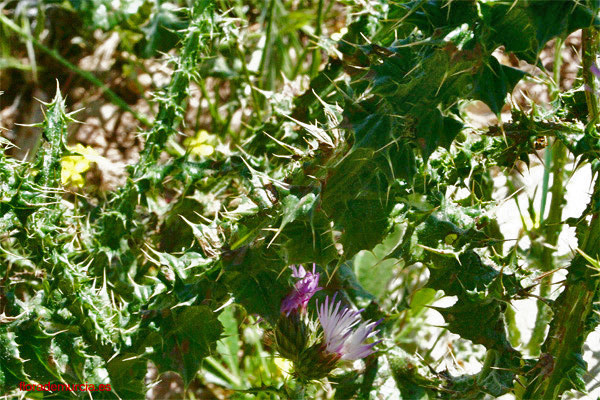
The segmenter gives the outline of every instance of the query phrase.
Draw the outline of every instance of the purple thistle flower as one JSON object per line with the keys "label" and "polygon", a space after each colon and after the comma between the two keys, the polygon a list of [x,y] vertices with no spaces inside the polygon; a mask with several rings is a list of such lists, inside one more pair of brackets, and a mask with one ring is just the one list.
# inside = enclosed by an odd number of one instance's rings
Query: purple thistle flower
{"label": "purple thistle flower", "polygon": [[329,353],[334,353],[344,360],[355,360],[366,357],[374,352],[373,347],[381,341],[365,344],[364,341],[371,337],[375,336],[377,332],[373,329],[382,321],[372,322],[361,322],[360,315],[361,311],[354,311],[345,307],[340,310],[341,302],[336,302],[334,308],[335,294],[330,303],[328,296],[323,304],[318,308],[318,316],[323,329],[325,342],[325,351]]}
{"label": "purple thistle flower", "polygon": [[297,310],[305,313],[307,304],[314,294],[323,288],[318,286],[320,273],[315,273],[315,264],[313,264],[313,269],[312,273],[305,270],[302,265],[297,268],[295,266],[291,266],[292,271],[292,276],[299,279],[296,283],[292,292],[282,301],[281,308],[281,312],[286,314],[287,317],[292,311]]}

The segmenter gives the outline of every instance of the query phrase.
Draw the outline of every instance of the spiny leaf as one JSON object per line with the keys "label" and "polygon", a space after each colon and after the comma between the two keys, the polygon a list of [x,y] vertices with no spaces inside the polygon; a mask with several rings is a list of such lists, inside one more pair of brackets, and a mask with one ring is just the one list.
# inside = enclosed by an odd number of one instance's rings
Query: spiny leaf
{"label": "spiny leaf", "polygon": [[203,358],[215,351],[217,341],[221,335],[223,328],[216,315],[207,306],[191,306],[174,309],[169,317],[161,321],[161,343],[155,349],[155,353],[151,356],[161,373],[167,371],[176,371],[182,376],[186,387],[195,376],[201,364]]}

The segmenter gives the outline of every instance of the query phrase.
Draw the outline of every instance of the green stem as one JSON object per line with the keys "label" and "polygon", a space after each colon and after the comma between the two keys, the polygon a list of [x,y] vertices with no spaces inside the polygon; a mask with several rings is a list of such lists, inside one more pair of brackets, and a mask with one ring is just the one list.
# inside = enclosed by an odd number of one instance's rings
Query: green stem
{"label": "green stem", "polygon": [[[31,70],[34,83],[37,84],[38,80],[38,71],[33,44],[31,40],[26,40],[26,47],[28,55],[30,66],[31,64]],[[22,19],[23,29],[26,34],[32,37],[31,32],[31,28],[29,18],[23,15]]]}
{"label": "green stem", "polygon": [[1,14],[0,15],[0,22],[5,26],[23,38],[32,43],[42,51],[50,56],[67,68],[87,80],[94,85],[101,89],[103,94],[114,104],[123,110],[129,112],[139,121],[146,126],[151,126],[152,124],[149,119],[134,110],[123,100],[100,80],[91,73],[80,68],[71,63],[60,55],[57,51],[49,48],[40,42],[34,37],[15,24],[9,19]]}
{"label": "green stem", "polygon": [[[185,116],[185,107],[189,91],[190,78],[196,74],[198,57],[204,48],[203,40],[207,30],[208,21],[206,17],[212,13],[212,2],[208,0],[200,0],[195,3],[192,12],[192,21],[184,39],[181,54],[177,61],[174,75],[169,84],[159,97],[159,109],[158,114],[146,138],[146,142],[143,149],[140,153],[140,158],[130,171],[131,178],[123,188],[119,190],[114,198],[116,204],[115,209],[128,217],[127,223],[131,224],[135,216],[135,208],[142,194],[149,189],[149,185],[138,185],[138,181],[143,177],[160,156],[170,138],[177,132],[177,128]],[[105,218],[110,218],[107,213]]]}
{"label": "green stem", "polygon": [[[552,359],[552,364],[544,368],[540,368],[538,377],[530,382],[523,399],[549,399],[553,400],[559,398],[564,391],[573,388],[572,378],[577,377],[577,369],[581,368],[579,364],[583,351],[583,347],[587,335],[594,327],[589,325],[588,321],[594,314],[593,306],[599,282],[596,271],[588,267],[587,263],[582,256],[576,255],[570,266],[565,288],[555,303],[554,315],[546,341],[542,348],[543,355],[550,355],[544,359]],[[598,245],[600,241],[600,220],[597,213],[592,219],[583,244],[583,251],[592,257],[600,256]],[[596,185],[595,197],[600,195],[600,188]]]}
{"label": "green stem", "polygon": [[[565,204],[564,196],[565,194],[564,171],[564,167],[567,161],[567,156],[566,147],[557,139],[548,154],[552,154],[550,160],[545,166],[552,171],[553,181],[550,191],[552,197],[548,217],[542,227],[546,245],[542,247],[540,258],[540,269],[543,271],[550,271],[554,269],[554,252],[553,248],[557,245],[562,226],[562,211]],[[551,316],[550,308],[543,302],[538,300],[538,314],[533,332],[527,347],[531,355],[539,355],[541,344],[543,343],[545,331]],[[539,297],[545,298],[549,296],[552,282],[552,275],[548,275],[541,280]]]}
{"label": "green stem", "polygon": [[256,89],[253,85],[250,79],[250,75],[247,67],[245,58],[239,47],[237,47],[238,56],[241,62],[242,70],[243,75],[247,85],[249,85],[251,90],[252,98],[255,108],[256,115],[259,121],[262,121],[261,105],[258,91]]}
{"label": "green stem", "polygon": [[562,54],[561,52],[564,41],[560,38],[556,38],[553,67],[553,80],[555,84],[554,98],[555,100],[560,92],[561,76]]}
{"label": "green stem", "polygon": [[[570,264],[564,290],[553,305],[554,316],[545,342],[542,347],[542,353],[535,376],[528,377],[530,381],[523,399],[558,399],[564,391],[577,387],[573,384],[581,378],[583,346],[587,336],[596,326],[594,306],[600,284],[600,278],[595,270],[589,267],[586,260],[578,253]],[[590,204],[586,210],[591,210],[591,219],[588,226],[578,229],[579,246],[583,252],[593,258],[600,257],[600,179],[597,178]],[[586,93],[590,122],[594,123],[598,116],[598,103],[595,97],[595,79],[589,68],[593,64],[598,44],[598,34],[592,27],[583,30],[583,73],[584,81],[591,89],[593,93]],[[584,223],[589,214],[585,212],[579,223]]]}
{"label": "green stem", "polygon": [[268,79],[270,75],[264,72],[265,66],[266,68],[268,58],[270,57],[271,47],[271,40],[273,20],[273,13],[276,0],[270,0],[269,5],[267,12],[266,18],[267,22],[266,32],[265,43],[258,70],[263,79],[262,89],[267,90],[272,90],[272,82]]}
{"label": "green stem", "polygon": [[296,64],[293,69],[292,72],[290,79],[295,79],[299,74],[302,67],[303,62],[306,57],[308,52],[308,48],[304,48],[300,53],[297,60]]}
{"label": "green stem", "polygon": [[242,383],[239,379],[239,377],[233,374],[224,367],[216,360],[210,356],[203,359],[207,364],[205,368],[212,368],[215,374],[216,374],[222,379],[230,383],[231,386],[236,389],[240,389],[243,387]]}
{"label": "green stem", "polygon": [[594,28],[583,29],[582,36],[582,70],[583,80],[590,89],[585,91],[586,102],[588,107],[588,112],[590,119],[590,123],[594,124],[597,122],[599,114],[598,100],[596,96],[596,91],[595,78],[590,68],[594,65],[596,55],[599,51],[598,34]]}
{"label": "green stem", "polygon": [[514,309],[510,306],[508,306],[505,312],[505,318],[510,342],[513,347],[517,347],[520,343],[521,339],[521,333],[519,329],[518,325],[516,321],[516,313]]}
{"label": "green stem", "polygon": [[[544,227],[544,231],[546,239],[546,243],[553,247],[556,246],[561,229],[562,215],[562,209],[566,202],[564,197],[566,189],[565,182],[564,167],[568,160],[567,157],[566,147],[558,140],[554,142],[552,153],[552,169],[553,183],[550,192],[552,196],[549,213]],[[545,270],[549,270],[553,269],[553,249],[545,245],[542,255],[542,262],[545,266]]]}
{"label": "green stem", "polygon": [[324,0],[319,0],[318,5],[316,24],[315,34],[317,41],[316,47],[313,52],[313,56],[311,65],[310,76],[313,77],[318,73],[318,70],[321,63],[321,55],[320,51],[319,42],[322,32],[323,16],[323,6]]}
{"label": "green stem", "polygon": [[[552,148],[548,147],[545,151],[543,184],[542,185],[542,192],[540,216],[540,226],[544,222],[548,190],[549,177],[551,165],[550,165],[552,158]],[[562,62],[561,51],[563,42],[560,38],[556,38],[553,67],[553,75],[554,87],[550,88],[553,93],[553,99],[557,98],[560,91],[560,70]]]}
{"label": "green stem", "polygon": [[196,66],[198,56],[202,45],[200,39],[203,34],[202,30],[204,26],[195,26],[188,34],[184,41],[182,52],[177,67],[176,71],[165,93],[164,93],[156,120],[149,133],[144,148],[140,154],[140,160],[136,165],[134,170],[133,177],[138,178],[143,175],[148,166],[158,160],[159,156],[168,140],[176,131],[177,127],[183,119],[185,106],[188,95],[188,90],[190,79]]}
{"label": "green stem", "polygon": [[542,224],[544,220],[547,200],[548,188],[550,172],[551,165],[550,164],[552,161],[552,150],[549,146],[545,151],[544,158],[544,172],[542,186],[542,193],[540,211],[540,224]]}
{"label": "green stem", "polygon": [[[212,129],[216,132],[222,124],[222,120],[218,112],[216,104],[211,101],[204,79],[198,79],[197,83],[204,98],[207,102],[209,111],[213,120]],[[200,114],[201,106],[198,110],[198,115]],[[196,126],[196,130],[198,130],[198,126]]]}
{"label": "green stem", "polygon": [[497,350],[489,349],[486,354],[485,360],[481,370],[477,375],[477,384],[479,385],[486,380],[486,379],[493,370],[494,365],[497,357]]}

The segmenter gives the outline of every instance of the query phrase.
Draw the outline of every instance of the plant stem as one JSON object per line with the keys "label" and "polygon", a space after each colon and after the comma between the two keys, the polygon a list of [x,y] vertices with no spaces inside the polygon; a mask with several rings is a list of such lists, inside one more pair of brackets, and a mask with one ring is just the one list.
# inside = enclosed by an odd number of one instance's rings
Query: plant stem
{"label": "plant stem", "polygon": [[540,218],[540,226],[544,222],[545,214],[547,199],[550,171],[552,159],[552,148],[546,148],[544,155],[544,172],[542,186],[541,202],[539,214]]}
{"label": "plant stem", "polygon": [[598,101],[596,94],[595,78],[590,68],[595,62],[595,58],[598,53],[599,48],[597,31],[592,28],[582,30],[582,72],[584,83],[592,90],[586,90],[585,93],[586,101],[588,108],[588,112],[590,119],[590,123],[594,124],[597,122],[599,114]]}
{"label": "plant stem", "polygon": [[252,99],[254,105],[257,118],[260,121],[262,121],[261,104],[258,92],[251,82],[249,73],[244,55],[238,46],[236,49],[240,60],[241,61],[242,71],[246,84],[249,85],[251,91]]}
{"label": "plant stem", "polygon": [[[595,328],[588,323],[589,318],[594,314],[593,305],[598,287],[598,277],[595,270],[589,268],[584,258],[578,254],[574,258],[570,266],[565,288],[555,303],[554,312],[555,316],[551,323],[547,338],[542,348],[542,352],[551,356],[553,364],[547,368],[541,367],[537,379],[532,380],[523,398],[528,399],[557,399],[564,391],[575,387],[570,379],[577,374],[578,362],[583,352],[583,346],[588,333]],[[600,253],[598,245],[600,241],[600,219],[597,212],[592,218],[589,229],[585,230],[583,241],[583,251],[592,257],[598,257]],[[600,185],[596,184],[595,193],[596,198],[600,195]]]}
{"label": "plant stem", "polygon": [[270,57],[271,49],[271,40],[273,20],[273,13],[276,0],[270,0],[269,5],[267,12],[266,19],[267,24],[266,31],[265,43],[258,70],[263,79],[261,88],[265,90],[272,90],[272,81],[268,79],[271,74],[265,73],[264,69],[269,66],[267,61]]}
{"label": "plant stem", "polygon": [[[582,360],[583,346],[587,336],[598,323],[593,318],[595,314],[593,307],[596,300],[600,279],[596,271],[588,267],[587,261],[578,253],[570,264],[564,290],[553,305],[554,316],[545,342],[542,347],[542,352],[535,377],[531,377],[526,391],[523,396],[524,399],[558,399],[564,391],[574,388],[580,389],[583,384],[580,380],[582,365],[586,363]],[[600,257],[600,179],[596,179],[590,204],[580,220],[582,224],[591,213],[591,219],[588,226],[578,229],[579,246],[583,252],[593,258]],[[586,94],[590,123],[594,123],[598,116],[598,103],[593,94],[595,86],[594,77],[589,69],[593,62],[598,46],[598,34],[592,27],[583,30],[583,73],[584,81],[593,91]]]}
{"label": "plant stem", "polygon": [[[198,79],[197,83],[200,89],[202,95],[207,102],[209,111],[211,115],[212,119],[212,127],[213,131],[217,131],[222,124],[222,120],[218,112],[216,104],[211,101],[210,96],[206,88],[206,85],[204,79]],[[200,113],[201,107],[198,107],[198,116]],[[196,130],[198,130],[198,126],[196,126]]]}
{"label": "plant stem", "polygon": [[138,186],[136,182],[142,178],[159,158],[169,139],[177,132],[177,128],[184,118],[186,101],[188,96],[190,79],[194,76],[198,58],[204,47],[202,39],[206,33],[208,21],[207,17],[211,12],[212,3],[208,0],[202,0],[195,3],[192,13],[192,21],[184,39],[180,56],[176,63],[175,72],[169,84],[159,98],[159,110],[151,129],[147,134],[144,147],[140,154],[140,158],[130,171],[131,178],[115,197],[116,204],[115,209],[129,217],[128,223],[132,223],[137,199],[141,193],[148,190],[148,186]]}
{"label": "plant stem", "polygon": [[34,37],[15,24],[8,18],[0,14],[0,22],[5,26],[23,38],[37,46],[39,49],[53,58],[65,67],[79,75],[94,85],[101,89],[103,94],[114,104],[123,110],[129,112],[139,121],[144,125],[148,127],[152,125],[149,119],[132,109],[128,104],[109,88],[104,83],[91,73],[80,68],[71,63],[60,55],[57,51],[49,48],[40,42]]}
{"label": "plant stem", "polygon": [[[540,226],[544,220],[545,216],[546,205],[547,199],[549,178],[552,159],[552,148],[548,147],[545,151],[544,166],[544,172],[542,188],[542,194],[540,212]],[[560,69],[562,62],[561,51],[563,42],[560,38],[556,38],[553,67],[553,77],[554,85],[550,89],[553,93],[552,97],[555,100],[558,96],[560,92]]]}
{"label": "plant stem", "polygon": [[157,160],[167,141],[176,131],[177,127],[184,117],[184,108],[188,95],[189,83],[199,55],[201,46],[202,26],[197,26],[190,30],[184,41],[181,56],[178,61],[176,71],[163,96],[155,122],[147,137],[145,145],[140,154],[140,160],[135,166],[133,176],[135,178],[139,178],[151,164]]}
{"label": "plant stem", "polygon": [[556,98],[560,92],[561,76],[562,54],[562,48],[564,41],[560,38],[556,38],[555,48],[554,52],[553,73],[553,80],[555,84],[555,90],[553,98]]}
{"label": "plant stem", "polygon": [[[553,146],[545,149],[545,160],[540,213],[540,223],[546,246],[540,245],[540,271],[550,271],[554,269],[554,258],[553,254],[562,226],[561,224],[565,190],[563,169],[567,161],[566,154],[566,148],[560,140],[555,139]],[[542,300],[537,301],[537,316],[532,335],[527,345],[530,355],[539,356],[547,327],[551,317],[551,310]],[[560,38],[556,38],[553,67],[553,79],[554,85],[551,89],[553,100],[557,99],[560,92],[561,65],[562,61],[561,52],[564,41]],[[552,282],[552,275],[550,274],[541,279],[539,294],[540,298],[547,298],[550,294]],[[550,172],[554,178],[551,190],[552,198],[547,220],[544,224]]]}
{"label": "plant stem", "polygon": [[[542,246],[539,266],[542,271],[550,271],[554,269],[554,263],[553,248],[557,245],[558,239],[562,226],[562,212],[565,202],[564,167],[567,161],[567,157],[566,148],[560,140],[556,140],[552,148],[548,153],[552,155],[550,159],[551,167],[547,164],[547,168],[551,168],[553,179],[552,186],[550,190],[552,197],[548,217],[542,227],[546,246]],[[539,355],[540,349],[549,320],[551,316],[550,310],[544,302],[538,300],[538,314],[533,332],[527,347],[531,355]],[[541,280],[539,297],[545,298],[549,296],[552,282],[552,275],[548,275]]]}
{"label": "plant stem", "polygon": [[205,368],[212,368],[214,373],[220,377],[221,379],[225,380],[230,383],[233,388],[240,389],[243,387],[242,383],[239,378],[239,377],[234,374],[221,365],[217,360],[210,356],[204,359],[207,365]]}
{"label": "plant stem", "polygon": [[509,340],[512,346],[516,348],[519,344],[521,339],[521,333],[518,327],[516,320],[516,314],[515,309],[509,306],[505,312],[505,318],[508,332]]}
{"label": "plant stem", "polygon": [[317,41],[316,47],[313,52],[313,56],[311,65],[310,76],[313,77],[318,73],[318,69],[320,65],[321,61],[321,55],[319,46],[318,42],[322,33],[323,15],[323,6],[324,0],[319,0],[318,5],[315,33]]}

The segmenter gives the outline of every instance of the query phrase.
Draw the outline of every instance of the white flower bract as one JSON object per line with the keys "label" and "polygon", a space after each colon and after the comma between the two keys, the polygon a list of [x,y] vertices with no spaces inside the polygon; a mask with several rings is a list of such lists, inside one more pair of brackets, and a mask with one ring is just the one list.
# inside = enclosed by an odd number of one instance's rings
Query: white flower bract
{"label": "white flower bract", "polygon": [[373,330],[379,322],[361,322],[360,311],[354,311],[345,307],[341,308],[341,301],[335,302],[335,294],[330,303],[328,295],[325,302],[318,307],[318,316],[323,330],[325,343],[325,351],[338,354],[342,360],[355,360],[366,357],[374,352],[373,348],[378,342],[365,344],[364,341],[374,336],[378,331]]}

